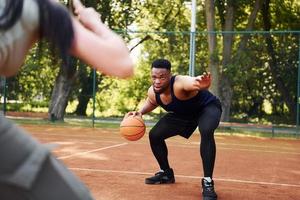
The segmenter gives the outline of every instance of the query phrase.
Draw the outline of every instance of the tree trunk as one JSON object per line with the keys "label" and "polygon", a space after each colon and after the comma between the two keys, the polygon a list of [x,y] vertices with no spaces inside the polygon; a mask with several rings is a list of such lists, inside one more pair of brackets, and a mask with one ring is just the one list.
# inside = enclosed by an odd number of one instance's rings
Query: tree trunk
{"label": "tree trunk", "polygon": [[[247,28],[246,26],[246,31],[252,31],[254,26],[255,21],[258,13],[261,8],[262,4],[264,0],[256,0],[254,6],[254,7],[248,19]],[[243,35],[240,42],[238,50],[237,55],[240,55],[245,49],[247,43],[250,38],[251,34],[243,34]]]}
{"label": "tree trunk", "polygon": [[[76,108],[75,114],[81,116],[86,116],[86,112],[89,101],[92,98],[93,94],[93,71],[92,69],[87,77],[87,75],[86,66],[81,66],[86,68],[85,69],[82,73],[79,74],[80,78],[81,88],[82,89],[79,96],[78,97],[78,102],[79,102]],[[97,91],[97,86],[99,83],[98,76],[94,77],[96,78],[95,85]],[[102,76],[100,76],[100,81],[102,78]]]}
{"label": "tree trunk", "polygon": [[[235,61],[237,57],[240,57],[245,48],[248,41],[250,37],[250,34],[246,34],[242,36],[237,53],[234,60],[232,57],[233,34],[229,33],[223,33],[223,58],[222,65],[224,69],[231,63]],[[230,79],[226,74],[222,73],[221,82],[222,83],[220,95],[221,101],[222,99],[223,110],[222,121],[230,121],[230,112],[233,93],[232,85]],[[233,31],[234,23],[234,7],[235,9],[234,1],[228,1],[226,9],[226,15],[224,18],[224,22],[223,27],[224,31]],[[254,7],[248,19],[246,30],[248,31],[253,30],[255,20],[258,12],[262,4],[262,0],[256,0]]]}
{"label": "tree trunk", "polygon": [[[284,101],[289,109],[292,118],[296,118],[296,105],[295,100],[294,100],[289,92],[289,89],[285,86],[284,81],[281,77],[278,68],[278,64],[275,50],[274,50],[272,38],[270,34],[266,34],[265,37],[266,42],[267,46],[267,50],[270,56],[269,66],[271,71],[272,76],[280,93],[281,93],[284,100]],[[270,1],[266,0],[265,5],[264,3],[262,11],[264,27],[265,31],[270,31],[271,27],[271,22],[269,12],[269,5]]]}
{"label": "tree trunk", "polygon": [[211,87],[211,91],[217,96],[219,96],[219,72],[217,50],[217,40],[216,33],[214,33],[215,29],[215,10],[214,0],[205,0],[205,10],[207,26],[208,34],[208,38],[209,58],[209,69],[213,78],[213,79]]}
{"label": "tree trunk", "polygon": [[[233,41],[233,34],[230,32],[233,31],[234,21],[234,5],[232,1],[228,1],[227,8],[226,6],[226,11],[224,29],[225,33],[223,33],[223,54],[222,52],[223,58],[222,63],[223,69],[226,69],[227,67],[231,62],[232,49]],[[230,119],[230,111],[233,93],[231,82],[229,78],[223,70],[223,72],[221,78],[221,84],[222,82],[220,96],[223,108],[222,119],[222,121],[229,121]]]}
{"label": "tree trunk", "polygon": [[82,87],[82,92],[81,92],[79,97],[78,98],[78,104],[76,108],[75,114],[78,116],[87,116],[86,112],[88,103],[90,99],[90,96],[88,94],[90,93],[86,88],[85,86],[83,89]]}
{"label": "tree trunk", "polygon": [[71,61],[68,67],[64,66],[61,67],[54,86],[52,93],[50,106],[49,107],[48,116],[51,121],[63,121],[66,107],[67,107],[69,95],[72,89],[73,83],[75,79],[76,67],[75,59],[71,57]]}

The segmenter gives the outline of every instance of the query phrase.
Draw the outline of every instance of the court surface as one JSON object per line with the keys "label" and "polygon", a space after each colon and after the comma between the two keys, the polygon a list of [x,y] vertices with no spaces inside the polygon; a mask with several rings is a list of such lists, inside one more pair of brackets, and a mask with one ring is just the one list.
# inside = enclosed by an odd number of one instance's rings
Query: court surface
{"label": "court surface", "polygon": [[[199,147],[200,135],[196,133],[188,140],[177,136],[166,141],[169,148],[169,161],[175,173],[176,183],[169,185],[144,185],[144,179],[152,175],[158,170],[158,166],[152,154],[148,141],[147,133],[140,141],[131,142],[124,139],[120,136],[117,129],[84,128],[80,127],[63,127],[44,125],[25,125],[21,126],[41,142],[51,148],[53,153],[73,171],[88,187],[96,200],[197,200],[201,199],[201,191],[200,180],[202,176],[202,166],[200,158]],[[250,137],[232,136],[219,133],[216,135],[217,151],[214,176],[216,190],[220,200],[300,200],[300,140],[260,138]]]}

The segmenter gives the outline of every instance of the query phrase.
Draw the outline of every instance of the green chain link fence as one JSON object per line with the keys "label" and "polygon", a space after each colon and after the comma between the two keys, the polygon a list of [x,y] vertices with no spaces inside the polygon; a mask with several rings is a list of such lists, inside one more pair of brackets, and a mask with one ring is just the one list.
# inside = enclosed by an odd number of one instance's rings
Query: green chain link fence
{"label": "green chain link fence", "polygon": [[[300,69],[300,31],[275,31],[269,32],[259,31],[253,32],[242,31],[238,32],[195,32],[195,70],[193,74],[197,75],[209,70],[208,34],[214,34],[217,39],[217,48],[213,55],[218,64],[218,70],[220,74],[219,89],[224,88],[225,83],[222,78],[226,77],[230,81],[228,85],[232,93],[229,121],[223,124],[225,128],[232,127],[238,128],[245,127],[234,124],[253,124],[257,126],[247,126],[247,130],[257,129],[269,131],[274,136],[276,132],[298,134],[299,119]],[[133,58],[136,63],[136,74],[134,78],[127,80],[121,80],[108,77],[92,70],[80,62],[76,64],[77,69],[76,78],[72,83],[72,90],[68,98],[68,104],[66,108],[65,119],[72,118],[86,119],[93,125],[101,119],[121,118],[128,110],[136,110],[146,96],[147,90],[150,85],[150,64],[154,59],[164,57],[171,61],[174,74],[189,75],[190,39],[190,33],[170,31],[162,32],[149,32],[128,31],[119,33],[127,40]],[[46,55],[38,56],[38,50],[34,49],[27,59],[19,74],[6,79],[2,77],[0,84],[1,109],[2,113],[9,115],[13,112],[42,113],[45,118],[49,118],[48,112],[51,101],[51,96],[58,72],[58,67],[50,61],[51,57]],[[226,34],[233,37],[229,62],[224,60],[225,53],[223,49],[225,41],[223,39]],[[164,112],[158,108],[153,114],[147,115],[146,119],[156,119]]]}

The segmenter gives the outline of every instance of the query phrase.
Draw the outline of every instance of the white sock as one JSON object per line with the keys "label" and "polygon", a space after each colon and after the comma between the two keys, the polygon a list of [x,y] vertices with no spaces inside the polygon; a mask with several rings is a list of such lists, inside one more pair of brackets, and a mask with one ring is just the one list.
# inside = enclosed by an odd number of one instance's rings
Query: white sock
{"label": "white sock", "polygon": [[205,180],[209,182],[213,182],[212,181],[211,177],[204,177]]}

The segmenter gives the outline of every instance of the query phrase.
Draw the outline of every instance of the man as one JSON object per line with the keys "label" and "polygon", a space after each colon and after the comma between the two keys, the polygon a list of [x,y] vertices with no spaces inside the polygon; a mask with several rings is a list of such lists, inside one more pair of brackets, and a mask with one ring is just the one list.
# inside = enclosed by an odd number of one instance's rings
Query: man
{"label": "man", "polygon": [[211,83],[211,75],[205,73],[197,77],[183,76],[182,75],[172,76],[171,71],[171,63],[165,59],[157,59],[152,64],[151,71],[152,85],[148,90],[148,96],[144,104],[139,111],[128,112],[127,116],[132,115],[143,115],[151,111],[160,106],[166,110],[167,114],[163,116],[151,130],[149,134],[150,145],[153,153],[160,167],[160,171],[153,176],[145,179],[145,184],[156,184],[175,183],[174,173],[168,162],[168,150],[164,139],[179,135],[188,139],[197,127],[201,134],[201,144],[200,151],[204,173],[204,178],[202,179],[203,197],[204,200],[216,200],[217,196],[214,190],[214,183],[212,179],[216,152],[216,147],[214,137],[214,130],[218,127],[222,111],[220,102],[217,97],[207,90]]}

